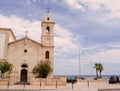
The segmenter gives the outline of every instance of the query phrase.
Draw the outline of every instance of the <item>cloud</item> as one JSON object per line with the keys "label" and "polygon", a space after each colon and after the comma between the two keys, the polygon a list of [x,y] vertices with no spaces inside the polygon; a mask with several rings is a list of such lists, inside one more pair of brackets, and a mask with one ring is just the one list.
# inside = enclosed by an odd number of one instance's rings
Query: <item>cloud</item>
{"label": "cloud", "polygon": [[[84,11],[83,10],[86,12],[88,12],[87,9],[91,12],[91,11],[94,12],[99,12],[98,18],[99,17],[101,17],[102,21],[104,21],[110,19],[116,18],[120,18],[120,0],[113,0],[115,1],[111,0],[63,0],[64,3],[68,5],[70,9],[76,9]],[[103,13],[100,13],[101,12]]]}
{"label": "cloud", "polygon": [[118,49],[111,49],[109,50],[102,50],[93,55],[89,56],[89,59],[93,60],[95,62],[99,62],[97,63],[102,62],[115,63],[120,63],[120,58],[119,53],[120,55],[120,50]]}
{"label": "cloud", "polygon": [[72,9],[78,9],[83,11],[83,8],[81,4],[80,6],[80,3],[76,0],[62,0]]}
{"label": "cloud", "polygon": [[109,18],[120,18],[120,0],[113,0],[115,1],[111,0],[84,0],[81,2],[85,5],[90,9],[94,11],[97,11],[102,9],[103,8],[109,11],[108,13],[107,11],[107,16],[109,16]]}
{"label": "cloud", "polygon": [[[70,49],[75,49],[79,48],[77,44],[78,43],[73,42],[77,39],[73,36],[72,32],[71,32],[68,30],[64,28],[57,24],[56,26],[55,24],[55,36],[56,34],[55,39],[55,45],[57,48],[62,48],[63,51],[67,51],[68,52],[72,50]],[[62,49],[60,49],[60,50],[61,50]]]}
{"label": "cloud", "polygon": [[11,28],[13,31],[17,39],[25,37],[25,31],[26,31],[30,32],[28,33],[28,37],[33,38],[35,40],[40,42],[40,36],[41,32],[40,21],[36,21],[32,22],[26,19],[23,19],[19,17],[14,15],[8,16],[0,15],[0,21],[1,19],[0,23],[1,21],[0,26],[0,27],[5,28]]}

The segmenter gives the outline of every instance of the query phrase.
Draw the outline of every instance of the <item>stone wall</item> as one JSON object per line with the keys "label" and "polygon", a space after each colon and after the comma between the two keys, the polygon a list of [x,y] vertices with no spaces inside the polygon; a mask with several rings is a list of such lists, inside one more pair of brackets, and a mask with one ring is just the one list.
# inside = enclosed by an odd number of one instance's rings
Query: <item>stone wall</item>
{"label": "stone wall", "polygon": [[52,78],[45,78],[47,79],[39,78],[32,78],[30,84],[30,85],[41,86],[57,86],[55,85],[60,86],[66,86],[66,77],[54,77]]}
{"label": "stone wall", "polygon": [[5,86],[6,85],[7,86],[8,85],[8,81],[10,80],[6,79],[2,80],[4,79],[0,79],[0,86]]}

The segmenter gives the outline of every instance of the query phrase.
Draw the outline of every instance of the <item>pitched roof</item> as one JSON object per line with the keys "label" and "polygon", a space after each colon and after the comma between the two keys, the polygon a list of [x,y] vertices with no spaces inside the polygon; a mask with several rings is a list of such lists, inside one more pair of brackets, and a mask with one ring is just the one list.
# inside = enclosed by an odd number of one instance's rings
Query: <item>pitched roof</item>
{"label": "pitched roof", "polygon": [[44,46],[43,45],[27,37],[23,38],[9,43],[9,45],[12,44],[16,43],[20,41],[25,40],[25,38],[27,38],[27,40],[29,40],[37,44],[38,45]]}

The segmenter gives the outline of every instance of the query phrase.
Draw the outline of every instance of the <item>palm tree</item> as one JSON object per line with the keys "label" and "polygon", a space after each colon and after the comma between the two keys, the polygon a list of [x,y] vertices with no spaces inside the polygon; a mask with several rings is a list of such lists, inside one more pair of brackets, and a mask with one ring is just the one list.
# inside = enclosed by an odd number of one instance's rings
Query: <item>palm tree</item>
{"label": "palm tree", "polygon": [[97,62],[96,64],[95,62],[94,67],[96,70],[96,78],[98,78],[98,76],[99,66]]}
{"label": "palm tree", "polygon": [[100,62],[98,65],[99,65],[99,70],[100,76],[99,76],[101,79],[101,74],[103,70],[103,66]]}

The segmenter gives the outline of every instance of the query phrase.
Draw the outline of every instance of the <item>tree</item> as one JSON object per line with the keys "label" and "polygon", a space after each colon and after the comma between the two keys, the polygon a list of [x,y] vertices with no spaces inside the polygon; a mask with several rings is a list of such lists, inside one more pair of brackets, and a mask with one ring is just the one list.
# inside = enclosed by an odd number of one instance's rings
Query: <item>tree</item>
{"label": "tree", "polygon": [[11,72],[12,68],[12,64],[11,64],[6,61],[0,61],[0,66],[1,78],[4,79],[4,74],[7,72]]}
{"label": "tree", "polygon": [[103,65],[100,63],[95,63],[94,67],[96,70],[96,76],[98,79],[98,70],[99,72],[99,76],[101,79],[101,74],[103,70]]}
{"label": "tree", "polygon": [[34,73],[32,74],[35,74],[37,78],[46,78],[52,71],[52,69],[48,61],[41,61],[40,64],[38,64],[34,67],[32,72]]}
{"label": "tree", "polygon": [[98,78],[98,76],[99,66],[97,62],[96,64],[95,62],[94,67],[96,70],[96,78]]}
{"label": "tree", "polygon": [[101,79],[101,74],[103,70],[103,66],[100,62],[98,65],[99,65],[99,70],[100,76],[99,76]]}

